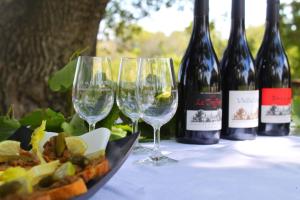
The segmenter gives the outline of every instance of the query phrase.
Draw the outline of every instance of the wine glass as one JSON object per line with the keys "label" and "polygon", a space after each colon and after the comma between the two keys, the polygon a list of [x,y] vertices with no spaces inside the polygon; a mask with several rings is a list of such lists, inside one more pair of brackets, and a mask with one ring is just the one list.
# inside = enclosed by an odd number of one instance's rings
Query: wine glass
{"label": "wine glass", "polygon": [[112,79],[111,68],[111,62],[110,58],[106,57],[99,57],[79,56],[77,63],[76,70],[73,84],[72,99],[75,110],[79,115],[83,119],[87,121],[89,125],[89,131],[94,130],[97,122],[105,118],[109,113],[113,105],[114,101],[114,87]]}
{"label": "wine glass", "polygon": [[153,164],[158,166],[169,163],[175,162],[177,161],[163,155],[160,150],[160,130],[161,126],[168,122],[174,115],[176,111],[178,102],[178,94],[174,72],[172,59],[168,58],[141,58],[139,65],[137,85],[137,90],[136,92],[138,105],[142,115],[141,116],[144,121],[152,126],[154,130],[154,147],[149,158],[139,161],[139,163]]}
{"label": "wine glass", "polygon": [[[117,104],[122,113],[131,119],[132,123],[132,132],[137,134],[138,130],[138,124],[140,116],[139,108],[138,107],[135,93],[136,91],[136,84],[138,69],[138,58],[127,58],[123,57],[121,60],[118,78],[116,96]],[[150,149],[143,146],[137,141],[133,149],[133,153],[145,153],[150,151]]]}

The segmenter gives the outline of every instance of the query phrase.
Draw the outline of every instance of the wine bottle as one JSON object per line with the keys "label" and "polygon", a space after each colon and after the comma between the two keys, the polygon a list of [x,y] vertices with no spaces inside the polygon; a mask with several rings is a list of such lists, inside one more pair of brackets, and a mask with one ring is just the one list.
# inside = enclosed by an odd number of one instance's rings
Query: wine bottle
{"label": "wine bottle", "polygon": [[257,56],[256,63],[256,67],[258,71],[260,96],[259,131],[259,135],[276,136],[283,136],[288,135],[290,131],[291,111],[292,92],[291,87],[291,78],[289,65],[287,57],[281,41],[279,29],[279,12],[280,0],[267,0],[267,8],[266,27],[263,41]]}
{"label": "wine bottle", "polygon": [[222,111],[221,80],[219,68],[219,63],[217,58],[210,38],[209,25],[209,0],[195,0],[193,29],[190,41],[184,57],[183,57],[179,74],[179,107],[177,113],[177,121],[176,140],[181,143],[196,144],[213,144],[218,143],[220,136]]}
{"label": "wine bottle", "polygon": [[255,139],[257,133],[258,121],[259,97],[259,92],[257,86],[256,72],[253,59],[247,43],[245,29],[245,0],[232,0],[231,29],[228,45],[224,53],[221,63],[222,86],[223,98],[223,111],[222,138],[233,140],[250,140]]}

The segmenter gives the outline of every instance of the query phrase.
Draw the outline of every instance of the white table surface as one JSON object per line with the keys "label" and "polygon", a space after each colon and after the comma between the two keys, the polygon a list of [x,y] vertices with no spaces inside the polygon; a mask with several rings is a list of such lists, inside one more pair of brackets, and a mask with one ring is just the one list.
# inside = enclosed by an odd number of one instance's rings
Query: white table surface
{"label": "white table surface", "polygon": [[119,200],[148,200],[157,199],[162,200],[166,199],[171,200],[183,199],[190,200],[196,199],[209,200],[276,200],[300,200],[300,137],[291,136],[278,138],[270,137],[259,137],[253,141],[234,142],[234,141],[221,140],[219,144],[209,146],[180,144],[173,141],[163,141],[161,145],[162,150],[172,152],[169,156],[179,160],[178,163],[160,167],[152,166],[138,166],[133,162],[146,156],[144,155],[131,155],[121,168],[104,187],[95,194],[92,199]]}

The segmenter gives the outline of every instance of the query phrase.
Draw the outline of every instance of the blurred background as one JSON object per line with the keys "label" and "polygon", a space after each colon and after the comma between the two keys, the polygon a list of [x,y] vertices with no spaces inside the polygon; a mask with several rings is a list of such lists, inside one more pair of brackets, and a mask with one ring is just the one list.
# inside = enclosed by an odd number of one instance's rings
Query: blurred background
{"label": "blurred background", "polygon": [[[68,69],[62,68],[80,54],[104,56],[108,54],[113,60],[112,66],[115,80],[116,80],[119,66],[119,59],[123,56],[133,57],[146,56],[166,56],[173,57],[177,73],[183,55],[188,44],[192,29],[193,11],[193,0],[130,0],[126,1],[116,0],[16,0],[1,0],[0,5],[0,91],[0,108],[2,113],[6,112],[13,103],[16,117],[19,117],[37,108],[45,108],[49,107],[66,115],[70,114],[70,88],[57,89],[49,88],[49,81],[52,75],[62,69],[68,73]],[[281,35],[290,63],[293,81],[294,98],[293,111],[293,130],[300,126],[300,0],[281,0]],[[227,43],[230,27],[231,0],[210,0],[210,15],[212,43],[220,60]],[[254,57],[255,57],[263,37],[266,11],[266,0],[246,0],[246,30],[248,42]]]}

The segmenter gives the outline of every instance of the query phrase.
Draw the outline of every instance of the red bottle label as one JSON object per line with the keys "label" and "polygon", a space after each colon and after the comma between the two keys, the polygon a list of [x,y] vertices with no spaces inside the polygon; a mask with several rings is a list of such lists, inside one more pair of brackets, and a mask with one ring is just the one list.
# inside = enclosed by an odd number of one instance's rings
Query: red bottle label
{"label": "red bottle label", "polygon": [[262,91],[262,96],[261,117],[261,122],[264,123],[290,123],[291,119],[291,108],[292,96],[292,92],[291,88],[263,88]]}
{"label": "red bottle label", "polygon": [[262,105],[287,105],[291,104],[292,94],[291,88],[263,88],[262,91]]}

